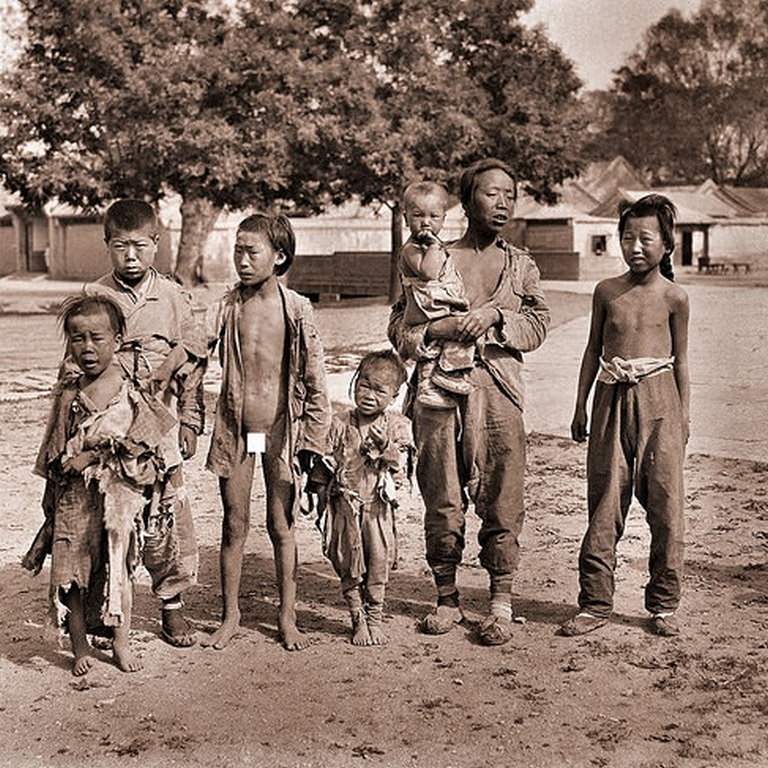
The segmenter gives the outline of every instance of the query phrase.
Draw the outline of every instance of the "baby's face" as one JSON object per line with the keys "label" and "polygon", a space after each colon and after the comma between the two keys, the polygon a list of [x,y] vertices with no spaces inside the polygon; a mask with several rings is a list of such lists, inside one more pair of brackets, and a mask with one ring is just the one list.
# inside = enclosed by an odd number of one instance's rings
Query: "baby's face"
{"label": "baby's face", "polygon": [[443,226],[446,214],[444,202],[440,197],[432,195],[422,196],[411,200],[406,210],[406,219],[412,235],[418,235],[426,231],[436,235],[440,232]]}
{"label": "baby's face", "polygon": [[388,365],[369,364],[365,366],[360,372],[355,382],[354,395],[355,403],[359,412],[365,416],[374,417],[383,412],[395,399],[398,389],[395,378],[395,374]]}
{"label": "baby's face", "polygon": [[120,345],[120,337],[116,335],[106,312],[100,310],[72,316],[68,319],[66,329],[71,354],[77,364],[89,379],[96,379],[111,364],[115,353]]}
{"label": "baby's face", "polygon": [[158,237],[149,225],[136,230],[126,230],[118,229],[112,232],[111,236],[107,243],[107,248],[114,271],[119,278],[130,285],[136,285],[141,282],[149,269],[154,263],[157,251]]}

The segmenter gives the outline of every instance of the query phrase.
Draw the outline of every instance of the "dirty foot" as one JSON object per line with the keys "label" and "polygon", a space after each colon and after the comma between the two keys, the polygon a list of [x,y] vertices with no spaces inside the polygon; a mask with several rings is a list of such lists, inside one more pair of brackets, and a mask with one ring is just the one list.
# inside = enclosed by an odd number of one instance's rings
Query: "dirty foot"
{"label": "dirty foot", "polygon": [[352,630],[351,643],[356,646],[366,646],[371,645],[371,637],[367,620],[361,610],[360,615],[352,619]]}
{"label": "dirty foot", "polygon": [[141,659],[133,653],[127,645],[113,643],[113,656],[115,663],[121,671],[130,673],[143,669],[143,663]]}
{"label": "dirty foot", "polygon": [[197,639],[195,631],[187,621],[182,612],[182,607],[177,608],[163,608],[162,613],[162,636],[167,642],[175,647],[184,648],[194,645]]}
{"label": "dirty foot", "polygon": [[380,625],[369,625],[370,641],[369,645],[375,646],[379,646],[387,644],[389,639]]}
{"label": "dirty foot", "polygon": [[463,621],[464,617],[460,607],[456,606],[438,605],[434,611],[423,618],[420,624],[420,628],[423,633],[433,635],[445,634]]}
{"label": "dirty foot", "polygon": [[76,676],[81,676],[88,673],[92,667],[94,659],[92,655],[90,655],[90,646],[86,652],[75,653],[74,661],[72,669],[72,674]]}
{"label": "dirty foot", "polygon": [[289,651],[296,651],[305,649],[311,645],[312,641],[311,637],[300,632],[297,627],[294,619],[281,616],[278,621],[278,626],[280,638],[285,649]]}
{"label": "dirty foot", "polygon": [[217,650],[223,650],[229,643],[233,639],[237,636],[240,626],[240,612],[238,611],[233,617],[223,620],[219,628],[213,632],[210,636],[204,637],[201,641],[202,647],[211,647]]}

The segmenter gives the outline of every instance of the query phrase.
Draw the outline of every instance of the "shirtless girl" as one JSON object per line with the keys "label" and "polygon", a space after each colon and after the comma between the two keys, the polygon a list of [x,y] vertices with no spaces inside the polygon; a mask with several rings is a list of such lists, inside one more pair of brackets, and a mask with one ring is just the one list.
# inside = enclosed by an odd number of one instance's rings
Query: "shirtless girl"
{"label": "shirtless girl", "polygon": [[298,484],[302,473],[308,471],[315,457],[324,454],[330,420],[330,406],[326,392],[323,353],[309,302],[277,281],[289,268],[295,253],[295,236],[287,217],[256,214],[240,222],[233,256],[240,283],[208,312],[209,342],[218,343],[223,375],[207,467],[220,476],[220,491],[224,510],[220,563],[223,603],[222,624],[202,645],[223,649],[238,631],[241,620],[239,594],[244,548],[250,522],[250,499],[256,454],[260,454],[266,490],[266,524],[273,547],[280,605],[278,623],[281,640],[288,651],[305,648],[311,641],[297,629],[295,612],[297,552],[293,526],[298,506]]}

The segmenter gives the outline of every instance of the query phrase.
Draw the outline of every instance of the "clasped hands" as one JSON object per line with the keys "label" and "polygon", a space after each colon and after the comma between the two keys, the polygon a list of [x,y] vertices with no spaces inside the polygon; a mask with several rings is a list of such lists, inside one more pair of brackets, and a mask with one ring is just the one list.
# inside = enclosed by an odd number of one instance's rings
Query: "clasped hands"
{"label": "clasped hands", "polygon": [[497,307],[490,305],[485,305],[461,315],[452,316],[432,321],[429,326],[428,335],[429,339],[447,339],[465,342],[473,342],[482,336],[492,327],[501,321],[501,313]]}

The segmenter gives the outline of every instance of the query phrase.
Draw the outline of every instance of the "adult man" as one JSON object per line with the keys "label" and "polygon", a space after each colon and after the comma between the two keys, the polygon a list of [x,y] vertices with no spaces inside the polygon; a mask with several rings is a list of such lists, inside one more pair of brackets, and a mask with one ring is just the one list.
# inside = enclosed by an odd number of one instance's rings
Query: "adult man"
{"label": "adult man", "polygon": [[456,407],[434,408],[412,402],[411,407],[418,458],[417,479],[426,506],[425,523],[427,558],[437,586],[437,609],[424,618],[421,629],[430,634],[443,634],[463,619],[455,576],[464,548],[464,514],[470,499],[483,522],[479,535],[481,565],[489,572],[491,598],[489,615],[480,623],[480,640],[485,644],[498,646],[511,638],[511,591],[519,554],[518,539],[524,519],[523,482],[525,459],[525,435],[523,421],[522,353],[538,348],[544,341],[551,316],[540,288],[538,267],[527,253],[506,243],[499,235],[512,214],[516,192],[515,180],[507,164],[492,158],[477,162],[462,173],[459,195],[469,223],[463,237],[448,247],[464,285],[471,310],[464,315],[447,317],[414,327],[403,322],[403,302],[394,305],[389,322],[389,338],[404,358],[422,363],[439,355],[439,346],[430,342],[446,339],[477,343],[476,361],[469,377],[471,393],[457,397]]}

